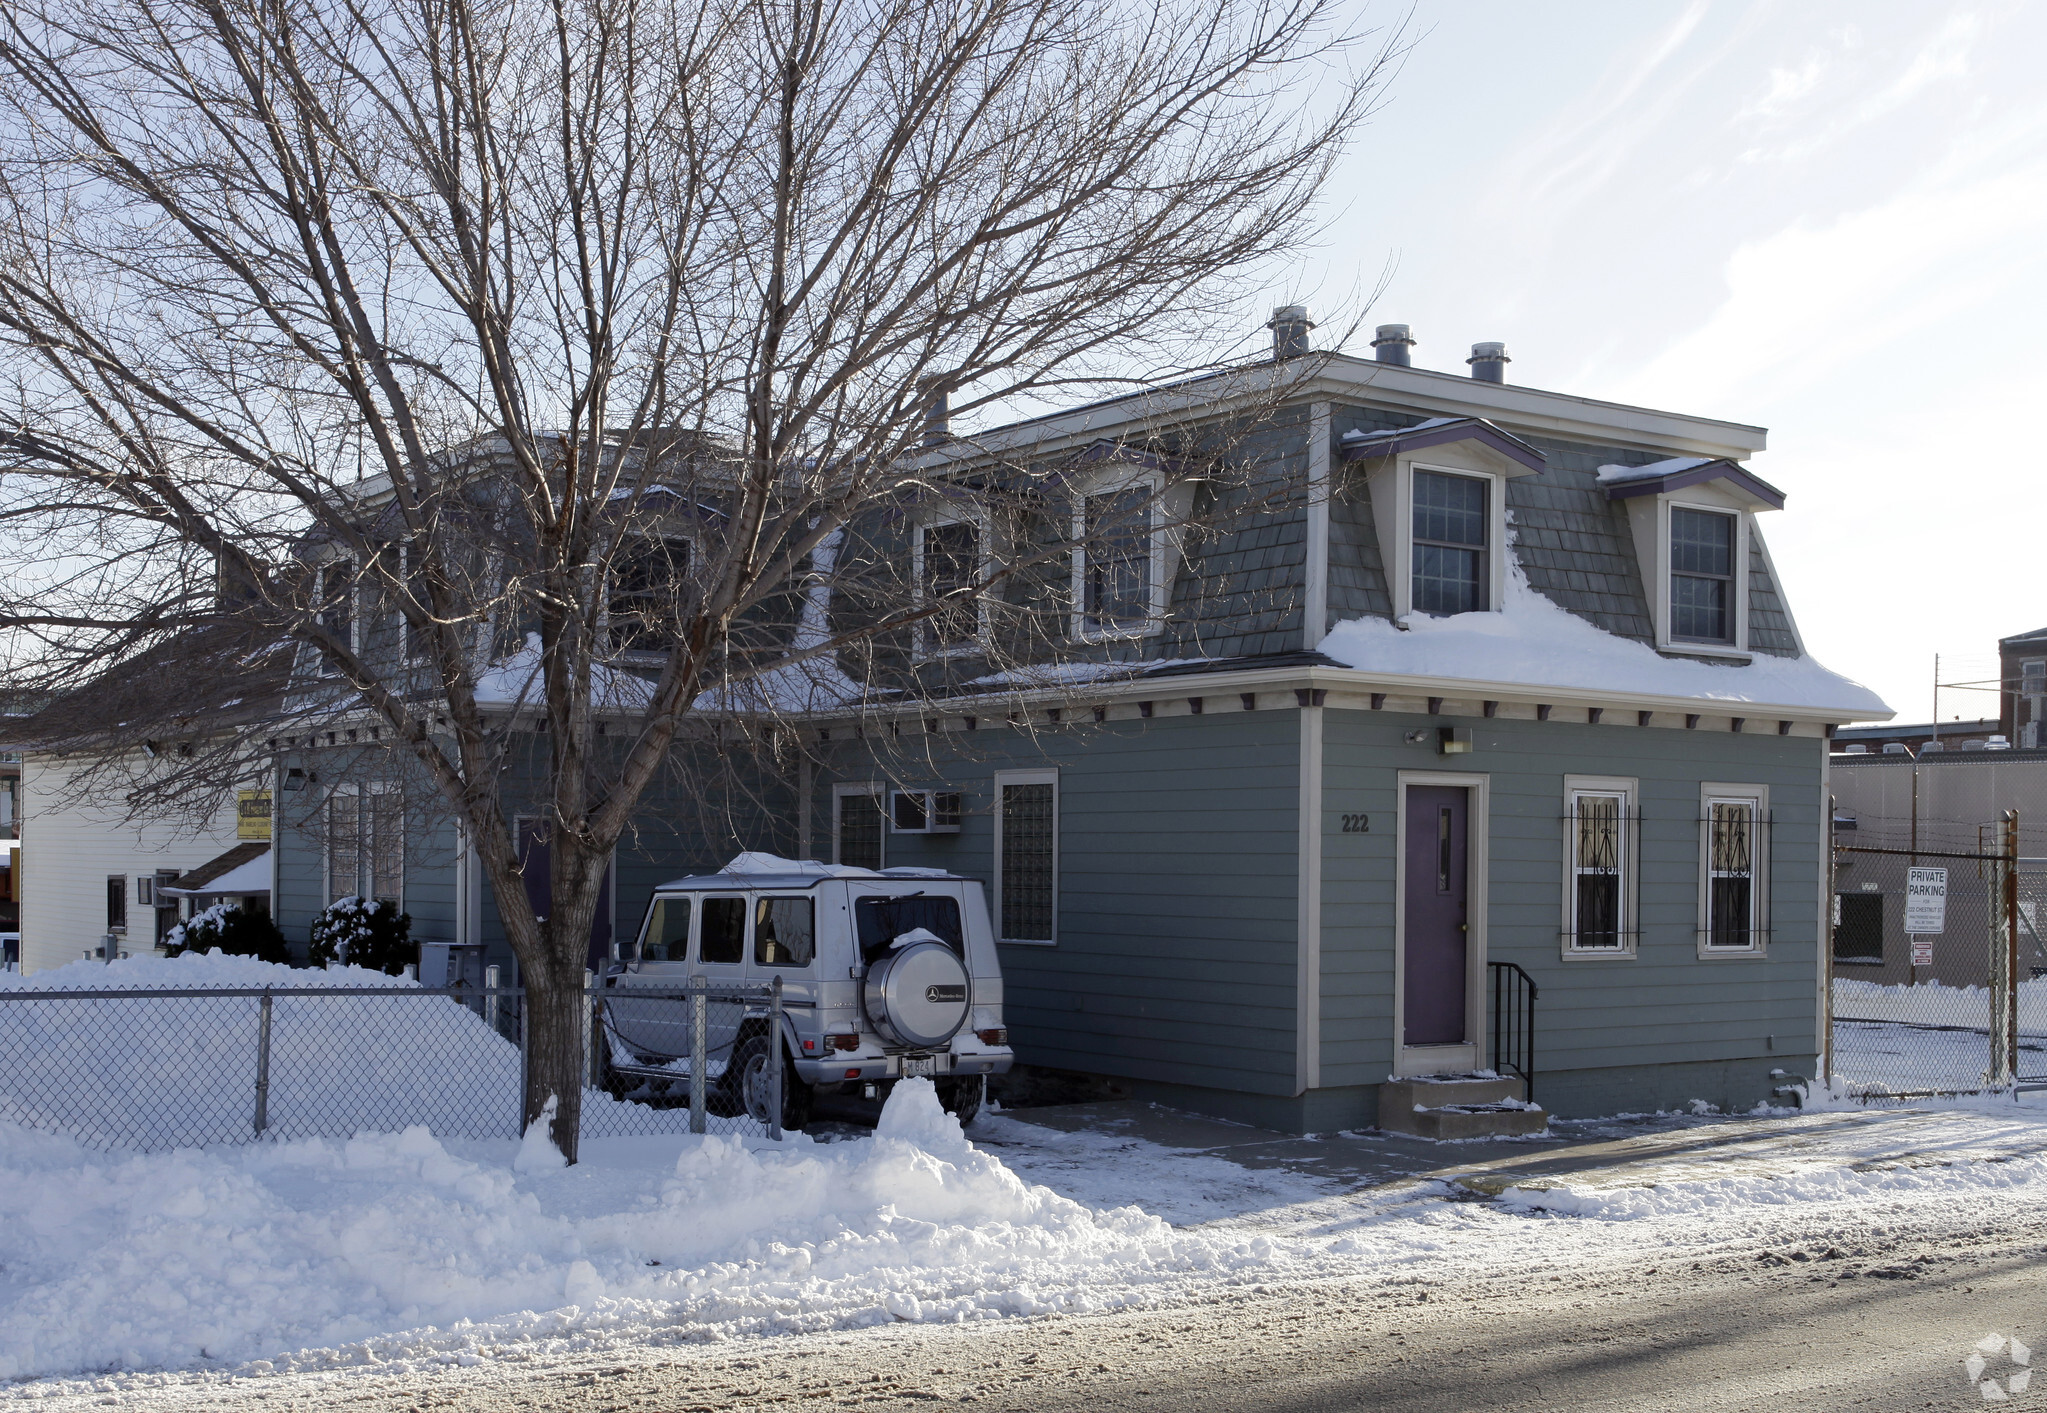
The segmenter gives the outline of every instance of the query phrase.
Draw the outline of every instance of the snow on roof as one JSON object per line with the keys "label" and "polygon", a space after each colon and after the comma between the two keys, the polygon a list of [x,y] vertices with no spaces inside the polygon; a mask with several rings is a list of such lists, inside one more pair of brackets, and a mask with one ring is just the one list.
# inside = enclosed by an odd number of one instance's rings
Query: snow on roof
{"label": "snow on roof", "polygon": [[[544,697],[541,658],[541,642],[538,633],[528,633],[523,646],[509,656],[489,665],[477,678],[474,697],[479,705],[494,706],[538,705]],[[599,664],[592,667],[592,703],[599,708],[643,710],[651,700],[653,684],[638,676]]]}
{"label": "snow on roof", "polygon": [[1846,721],[1888,715],[1891,709],[1870,689],[1827,669],[1809,656],[1786,658],[1759,654],[1747,665],[1722,665],[1661,655],[1646,644],[1614,635],[1571,613],[1530,586],[1519,564],[1510,562],[1502,610],[1440,617],[1412,615],[1400,624],[1377,618],[1352,619],[1336,625],[1318,646],[1323,653],[1347,666],[1381,673],[1539,687],[1692,698],[1704,701],[1824,710]]}
{"label": "snow on roof", "polygon": [[1706,457],[1675,457],[1639,466],[1603,465],[1597,469],[1596,478],[1602,484],[1612,484],[1660,477],[1679,473],[1709,464],[1717,458]]}
{"label": "snow on roof", "polygon": [[825,710],[864,698],[868,688],[840,670],[835,653],[821,651],[831,639],[829,620],[832,576],[844,531],[834,531],[811,551],[811,573],[799,619],[788,650],[793,654],[811,652],[816,655],[779,666],[752,678],[709,689],[695,698],[694,709],[709,711],[739,711],[760,710],[801,712]]}
{"label": "snow on roof", "polygon": [[957,877],[945,869],[894,867],[878,871],[850,866],[827,864],[813,860],[794,860],[759,851],[742,852],[714,874],[689,876],[658,885],[657,890],[694,886],[805,887],[825,879],[873,879],[877,880],[946,879]]}
{"label": "snow on roof", "polygon": [[[157,890],[164,893],[183,896],[268,894],[271,890],[271,864],[267,845],[259,853],[214,876],[187,887],[167,886]],[[193,877],[203,870],[194,870]]]}
{"label": "snow on roof", "polygon": [[1426,430],[1458,422],[1476,420],[1468,417],[1436,417],[1405,427],[1368,432],[1359,429],[1345,433],[1341,440],[1346,443],[1355,444],[1383,438],[1402,437]]}

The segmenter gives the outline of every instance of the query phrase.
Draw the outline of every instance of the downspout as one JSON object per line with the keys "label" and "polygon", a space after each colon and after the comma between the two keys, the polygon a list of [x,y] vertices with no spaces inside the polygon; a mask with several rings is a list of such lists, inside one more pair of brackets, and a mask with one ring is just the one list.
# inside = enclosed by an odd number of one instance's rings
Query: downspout
{"label": "downspout", "polygon": [[1300,741],[1298,813],[1296,1094],[1320,1087],[1322,856],[1322,794],[1324,743],[1322,691],[1307,689],[1298,692]]}

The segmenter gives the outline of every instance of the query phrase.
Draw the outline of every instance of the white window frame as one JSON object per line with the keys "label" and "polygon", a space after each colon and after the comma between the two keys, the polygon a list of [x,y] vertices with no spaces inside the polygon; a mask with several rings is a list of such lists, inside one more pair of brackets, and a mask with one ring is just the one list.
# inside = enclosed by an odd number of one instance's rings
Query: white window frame
{"label": "white window frame", "polygon": [[[1627,500],[1636,547],[1649,597],[1657,649],[1693,657],[1722,657],[1741,662],[1753,660],[1750,645],[1750,562],[1755,542],[1752,510],[1730,497],[1717,499],[1705,485],[1686,492],[1637,497]],[[1672,634],[1672,596],[1671,511],[1676,508],[1733,516],[1735,523],[1733,554],[1733,641],[1707,642],[1675,639]]]}
{"label": "white window frame", "polygon": [[1419,612],[1414,606],[1413,579],[1416,558],[1414,528],[1414,477],[1417,472],[1476,480],[1486,485],[1486,532],[1484,582],[1485,606],[1476,612],[1499,612],[1504,591],[1505,539],[1504,477],[1488,472],[1424,462],[1404,462],[1400,479],[1401,518],[1400,533],[1406,554],[1401,576],[1401,589],[1406,605],[1402,615]]}
{"label": "white window frame", "polygon": [[887,867],[888,837],[890,831],[888,827],[886,784],[878,779],[854,782],[837,782],[832,785],[831,836],[831,854],[833,864],[843,866],[845,861],[840,857],[842,837],[842,801],[849,797],[867,796],[874,799],[880,824],[880,866]]}
{"label": "white window frame", "polygon": [[[1697,927],[1697,948],[1700,959],[1758,958],[1767,955],[1771,915],[1771,834],[1768,786],[1705,781],[1700,790]],[[1715,804],[1741,803],[1751,805],[1749,944],[1740,948],[1711,946],[1712,810]]]}
{"label": "white window frame", "polygon": [[[374,901],[376,837],[369,797],[401,793],[396,781],[340,782],[328,788],[325,804],[327,836],[321,840],[323,891],[326,905],[350,895]],[[335,806],[342,798],[352,802],[357,842],[356,876],[347,892],[337,893],[334,887],[331,835]],[[409,871],[406,865],[406,833],[402,795],[398,813],[397,843],[398,887],[395,905],[403,912]]]}
{"label": "white window frame", "polygon": [[[912,579],[913,601],[921,608],[925,601],[925,540],[928,532],[945,526],[963,524],[973,527],[977,536],[978,552],[974,574],[985,585],[993,571],[990,517],[982,511],[963,510],[923,520],[914,526],[912,538]],[[929,619],[920,619],[915,623],[913,653],[918,659],[936,659],[985,652],[991,625],[987,594],[983,590],[974,602],[975,630],[972,640],[951,644],[938,644],[929,631]]]}
{"label": "white window frame", "polygon": [[619,555],[615,556],[605,577],[600,632],[606,653],[615,658],[621,657],[643,662],[667,657],[669,649],[626,648],[613,645],[611,638],[611,606],[616,589],[616,574],[619,558],[623,556],[634,541],[657,541],[665,545],[682,545],[686,547],[685,562],[687,572],[693,572],[697,564],[698,547],[694,536],[678,533],[655,533],[631,538],[620,546]]}
{"label": "white window frame", "polygon": [[[1748,654],[1749,587],[1748,582],[1749,537],[1746,511],[1725,505],[1665,496],[1659,498],[1659,542],[1662,556],[1658,583],[1660,596],[1660,638],[1665,646],[1682,653],[1695,651]],[[1675,638],[1672,618],[1674,607],[1671,581],[1675,574],[1672,540],[1673,511],[1678,509],[1717,515],[1732,520],[1729,610],[1732,632],[1728,639],[1706,641]]]}
{"label": "white window frame", "polygon": [[[1007,770],[994,772],[992,885],[991,912],[998,941],[1005,945],[1053,947],[1058,944],[1058,925],[1061,896],[1061,797],[1059,771],[1056,767]],[[1003,936],[1006,920],[1003,907],[1004,791],[1008,786],[1049,784],[1052,788],[1052,797],[1050,938],[1037,939],[1010,938]]]}
{"label": "white window frame", "polygon": [[[1639,804],[1640,794],[1638,778],[1579,775],[1564,776],[1564,836],[1561,909],[1562,921],[1561,956],[1566,960],[1631,960],[1639,956]],[[1578,944],[1577,892],[1578,800],[1588,796],[1620,799],[1618,932],[1620,945],[1613,947],[1586,947]]]}
{"label": "white window frame", "polygon": [[[347,648],[351,653],[360,653],[362,632],[361,617],[361,597],[356,579],[357,567],[354,558],[337,554],[322,562],[318,568],[315,592],[319,615],[323,621],[326,612],[328,577],[333,566],[346,564],[351,582],[347,591],[349,630]],[[316,676],[327,679],[338,679],[343,675],[323,653],[317,659]]]}
{"label": "white window frame", "polygon": [[[1158,473],[1140,470],[1097,478],[1074,487],[1070,512],[1073,550],[1071,554],[1071,634],[1074,640],[1084,642],[1125,641],[1155,636],[1163,631],[1167,602],[1168,534],[1161,523],[1164,481]],[[1145,623],[1134,627],[1106,628],[1089,626],[1086,602],[1087,560],[1087,500],[1141,487],[1146,493],[1150,543],[1149,566],[1149,609]]]}
{"label": "white window frame", "polygon": [[1502,611],[1510,550],[1507,533],[1505,489],[1509,475],[1456,459],[1436,455],[1417,458],[1394,458],[1391,469],[1368,472],[1368,482],[1383,560],[1387,567],[1389,596],[1395,621],[1414,614],[1413,579],[1415,557],[1413,527],[1414,503],[1413,480],[1416,471],[1478,479],[1487,483],[1486,608],[1480,612]]}

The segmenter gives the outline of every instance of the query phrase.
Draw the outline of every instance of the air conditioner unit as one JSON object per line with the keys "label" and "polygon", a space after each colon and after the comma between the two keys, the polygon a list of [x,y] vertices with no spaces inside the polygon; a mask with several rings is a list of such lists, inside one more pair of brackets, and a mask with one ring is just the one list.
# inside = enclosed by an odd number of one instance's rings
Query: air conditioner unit
{"label": "air conditioner unit", "polygon": [[891,794],[891,832],[899,834],[925,834],[958,833],[961,827],[961,796],[959,791],[939,790],[893,790]]}

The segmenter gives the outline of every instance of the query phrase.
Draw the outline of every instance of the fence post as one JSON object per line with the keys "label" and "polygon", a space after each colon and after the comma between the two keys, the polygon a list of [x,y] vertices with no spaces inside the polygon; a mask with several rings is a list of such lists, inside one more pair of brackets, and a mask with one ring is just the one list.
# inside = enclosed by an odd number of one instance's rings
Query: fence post
{"label": "fence post", "polygon": [[501,1010],[500,998],[497,993],[500,985],[500,966],[492,965],[485,969],[485,1017],[487,1025],[496,1033],[502,1035],[500,1024]]}
{"label": "fence post", "polygon": [[271,991],[266,988],[259,1001],[259,1028],[256,1064],[255,1103],[253,1126],[255,1135],[260,1138],[268,1128],[268,1097],[273,1008]]}
{"label": "fence post", "polygon": [[601,998],[596,972],[585,969],[585,1004],[583,1008],[584,1048],[587,1074],[586,1085],[591,1088],[601,1087],[603,1080],[603,1032],[599,1014]]}
{"label": "fence post", "polygon": [[2015,1099],[2018,1082],[2018,914],[2017,905],[2018,813],[2014,810],[2004,811],[2003,828],[2002,888],[2003,918],[2006,945],[2004,973],[2006,977],[2005,1080],[2013,1087]]}
{"label": "fence post", "polygon": [[514,1129],[514,1135],[523,1138],[525,1130],[524,1095],[530,1061],[528,1037],[529,1026],[524,991],[521,987],[514,1022],[519,1052],[519,1072],[514,1097],[516,1119]]}
{"label": "fence post", "polygon": [[2013,1024],[2015,950],[2013,946],[2013,888],[2015,884],[2016,832],[2013,813],[2007,810],[1997,823],[1996,848],[1989,867],[1989,1032],[1990,1054],[1985,1080],[1994,1089],[2012,1084],[2015,1071],[2015,1037]]}
{"label": "fence post", "polygon": [[708,1061],[706,980],[701,974],[690,979],[690,1131],[694,1134],[706,1133],[706,1072]]}
{"label": "fence post", "polygon": [[783,981],[779,974],[772,979],[770,987],[770,1005],[767,1064],[768,1068],[767,1138],[778,1143],[783,1137],[782,1129],[784,1069],[782,1058]]}

